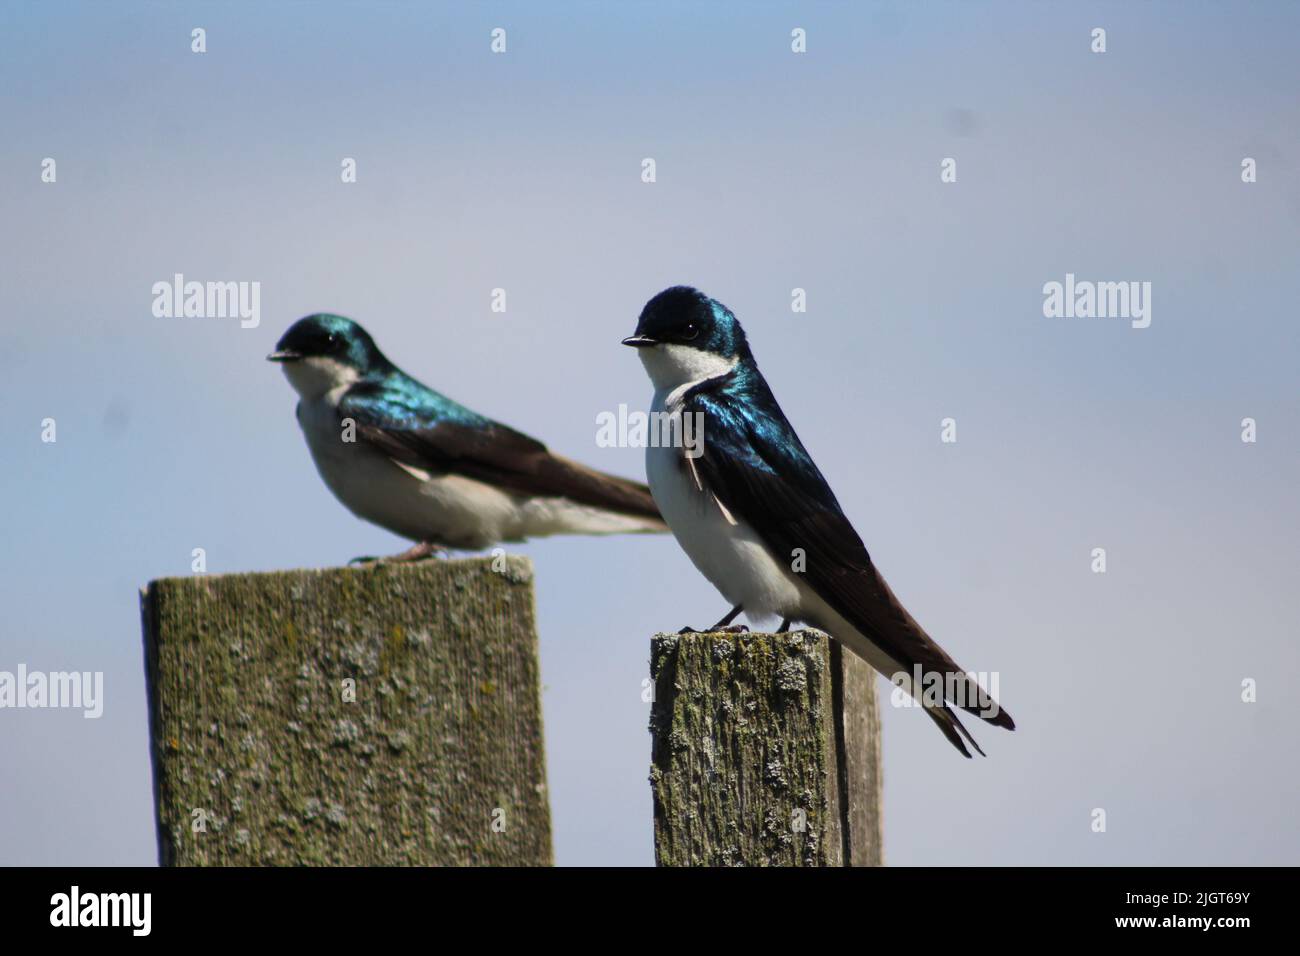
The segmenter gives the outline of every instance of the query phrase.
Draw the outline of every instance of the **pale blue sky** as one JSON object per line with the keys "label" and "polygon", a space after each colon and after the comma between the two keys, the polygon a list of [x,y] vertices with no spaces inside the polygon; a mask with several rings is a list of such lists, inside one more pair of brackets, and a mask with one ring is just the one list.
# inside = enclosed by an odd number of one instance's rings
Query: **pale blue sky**
{"label": "pale blue sky", "polygon": [[[893,587],[926,628],[968,669],[996,671],[1017,732],[975,729],[989,759],[963,761],[916,710],[885,710],[886,854],[891,863],[1300,863],[1296,713],[1300,453],[1295,310],[1300,243],[1300,8],[1293,4],[552,4],[338,4],[0,3],[0,389],[3,395],[0,668],[104,670],[105,716],[0,710],[0,863],[152,863],[156,860],[136,590],[151,577],[188,572],[192,548],[205,547],[211,572],[323,566],[405,545],[348,514],[319,482],[293,418],[293,393],[264,355],[295,317],[327,309],[362,321],[393,360],[434,387],[583,461],[640,478],[641,451],[596,447],[596,413],[648,403],[650,387],[634,355],[619,346],[646,299],[670,283],[695,283],[737,312],[773,388]],[[639,699],[652,632],[713,622],[726,606],[670,539],[556,539],[520,548],[536,561],[548,758],[558,863],[650,864],[647,705]],[[262,282],[262,325],[152,317],[150,286],[173,275]],[[1065,276],[1153,283],[1153,324],[1043,318],[1041,287]],[[489,312],[491,288],[508,289],[508,314]],[[358,159],[359,182],[339,183],[342,157]],[[488,52],[494,26],[508,29],[508,54]],[[939,183],[939,161],[957,158],[958,183]],[[808,54],[788,50],[794,26],[808,29]],[[189,52],[192,27],[207,28],[208,53]],[[1108,53],[1088,51],[1094,26],[1108,29]],[[1089,571],[1092,548],[1108,549],[1108,574]],[[958,443],[939,443],[943,417],[958,420]],[[1239,181],[1243,156],[1258,160],[1258,183]],[[1239,422],[1258,419],[1259,442],[1242,444]],[[809,312],[790,313],[794,286],[807,288]],[[45,156],[57,158],[58,183],[39,182]],[[1092,808],[1107,809],[1108,833],[1090,832]],[[58,420],[58,443],[39,441],[44,417]],[[1258,703],[1240,702],[1242,679],[1258,680]],[[645,156],[659,165],[653,186],[638,177]]]}

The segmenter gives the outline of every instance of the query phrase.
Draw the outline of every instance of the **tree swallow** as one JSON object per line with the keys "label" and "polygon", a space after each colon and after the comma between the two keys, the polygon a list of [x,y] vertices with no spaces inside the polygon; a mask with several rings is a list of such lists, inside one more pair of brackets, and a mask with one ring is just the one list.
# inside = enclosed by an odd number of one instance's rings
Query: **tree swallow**
{"label": "tree swallow", "polygon": [[691,287],[673,287],[653,297],[643,309],[634,334],[622,343],[637,348],[654,387],[652,411],[674,415],[703,415],[703,453],[693,458],[672,447],[647,447],[646,466],[650,489],[669,527],[697,568],[734,607],[713,629],[727,626],[742,610],[750,617],[782,616],[782,631],[797,619],[824,630],[914,697],[960,752],[970,757],[962,738],[983,754],[948,702],[1005,729],[1015,729],[1011,717],[930,638],[889,589],[827,483],[788,422],[752,356],[744,331],[731,310]]}
{"label": "tree swallow", "polygon": [[480,551],[496,544],[561,533],[596,534],[667,531],[646,485],[593,470],[549,452],[542,443],[474,412],[421,384],[389,362],[362,326],[338,315],[316,314],[298,320],[286,331],[267,360],[282,363],[287,378],[300,397],[296,415],[319,473],[337,499],[357,516],[417,543],[393,560],[415,560],[448,548]]}

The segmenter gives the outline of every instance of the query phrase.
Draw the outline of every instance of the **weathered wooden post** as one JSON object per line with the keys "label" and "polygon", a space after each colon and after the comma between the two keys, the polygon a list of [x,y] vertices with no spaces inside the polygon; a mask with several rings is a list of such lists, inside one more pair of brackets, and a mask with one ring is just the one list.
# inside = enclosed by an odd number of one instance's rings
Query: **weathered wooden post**
{"label": "weathered wooden post", "polygon": [[655,695],[651,712],[653,796],[656,858],[659,865],[882,865],[880,736],[874,670],[819,631],[808,630],[779,634],[656,634],[650,650]]}
{"label": "weathered wooden post", "polygon": [[531,563],[522,557],[495,558],[257,574],[207,575],[156,580],[141,592],[160,857],[163,865],[433,865],[452,864],[549,865],[552,861]]}

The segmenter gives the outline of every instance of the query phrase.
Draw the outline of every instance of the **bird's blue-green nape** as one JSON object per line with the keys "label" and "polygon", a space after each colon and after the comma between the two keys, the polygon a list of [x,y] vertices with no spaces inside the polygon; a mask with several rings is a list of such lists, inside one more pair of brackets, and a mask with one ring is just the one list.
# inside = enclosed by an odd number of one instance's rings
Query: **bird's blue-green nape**
{"label": "bird's blue-green nape", "polygon": [[655,343],[683,345],[731,358],[752,359],[744,331],[733,313],[722,303],[689,286],[675,286],[661,292],[647,302],[639,318],[634,337]]}
{"label": "bird's blue-green nape", "polygon": [[378,348],[369,334],[357,323],[338,314],[317,313],[297,320],[282,336],[276,346],[276,353],[292,358],[328,357],[365,373],[382,373],[392,369],[392,365]]}

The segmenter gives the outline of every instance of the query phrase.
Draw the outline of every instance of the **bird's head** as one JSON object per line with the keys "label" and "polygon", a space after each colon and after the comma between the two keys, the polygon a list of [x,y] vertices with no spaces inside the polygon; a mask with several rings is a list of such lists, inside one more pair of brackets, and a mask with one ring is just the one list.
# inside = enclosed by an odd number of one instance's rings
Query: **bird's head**
{"label": "bird's head", "polygon": [[267,359],[281,363],[290,382],[304,399],[315,398],[341,386],[349,385],[365,377],[383,373],[389,368],[389,364],[368,333],[358,324],[347,318],[333,314],[319,313],[300,318],[285,332]]}
{"label": "bird's head", "polygon": [[641,312],[634,335],[623,340],[623,344],[636,347],[656,389],[673,390],[683,385],[726,374],[741,362],[752,359],[744,332],[735,316],[726,306],[691,287],[678,286],[667,289],[650,299]]}

